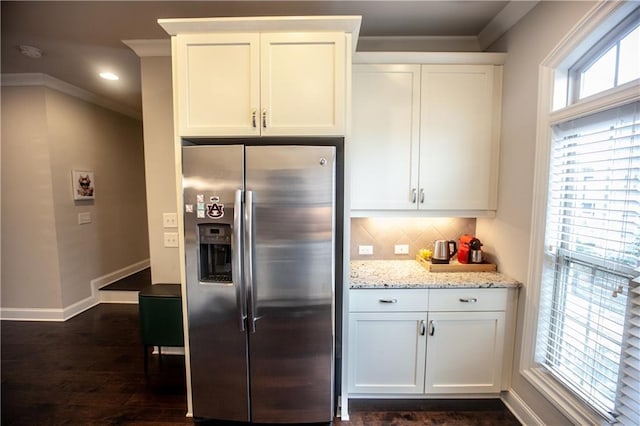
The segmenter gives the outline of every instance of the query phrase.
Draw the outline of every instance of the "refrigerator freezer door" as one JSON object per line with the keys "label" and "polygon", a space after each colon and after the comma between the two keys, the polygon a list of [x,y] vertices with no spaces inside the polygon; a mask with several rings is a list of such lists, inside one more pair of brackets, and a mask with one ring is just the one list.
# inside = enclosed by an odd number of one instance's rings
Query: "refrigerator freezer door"
{"label": "refrigerator freezer door", "polygon": [[[241,224],[242,216],[241,199],[243,184],[244,147],[240,145],[225,146],[185,146],[182,151],[183,169],[186,274],[193,412],[194,416],[239,421],[249,421],[249,410],[247,374],[247,341],[242,318],[245,309],[240,258],[242,251]],[[203,273],[203,271],[222,270],[223,274]],[[231,245],[232,259],[227,254],[229,241]]]}
{"label": "refrigerator freezer door", "polygon": [[333,356],[334,229],[335,215],[335,148],[328,146],[247,146],[246,151],[246,190],[252,200],[246,216],[252,220],[252,265],[245,264],[245,268],[252,267],[252,284],[247,283],[247,291],[251,292],[250,321],[254,321],[249,337],[252,422],[262,423],[295,423],[328,422],[332,420]]}

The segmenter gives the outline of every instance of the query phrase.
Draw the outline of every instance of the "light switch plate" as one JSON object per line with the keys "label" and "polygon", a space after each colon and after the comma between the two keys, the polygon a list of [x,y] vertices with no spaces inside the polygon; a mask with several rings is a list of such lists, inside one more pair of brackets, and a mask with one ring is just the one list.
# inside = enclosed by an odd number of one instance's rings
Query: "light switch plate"
{"label": "light switch plate", "polygon": [[394,254],[408,254],[409,252],[409,245],[405,244],[399,244],[394,246]]}
{"label": "light switch plate", "polygon": [[373,246],[371,245],[359,245],[358,251],[359,255],[373,255]]}
{"label": "light switch plate", "polygon": [[178,233],[172,232],[165,232],[164,235],[164,247],[178,247]]}
{"label": "light switch plate", "polygon": [[177,214],[175,213],[163,213],[163,227],[166,228],[175,228],[178,226],[177,223]]}
{"label": "light switch plate", "polygon": [[83,224],[88,224],[92,222],[91,215],[91,213],[89,212],[80,212],[82,213],[78,213],[78,224],[82,225]]}

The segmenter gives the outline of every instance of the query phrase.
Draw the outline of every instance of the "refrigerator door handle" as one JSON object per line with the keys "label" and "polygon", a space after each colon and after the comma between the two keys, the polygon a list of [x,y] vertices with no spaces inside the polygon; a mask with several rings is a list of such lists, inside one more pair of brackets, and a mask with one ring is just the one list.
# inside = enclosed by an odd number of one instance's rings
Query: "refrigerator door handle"
{"label": "refrigerator door handle", "polygon": [[245,237],[244,241],[245,265],[245,280],[247,291],[248,315],[248,328],[250,333],[256,333],[256,322],[258,318],[255,315],[255,301],[253,277],[253,253],[254,249],[253,244],[253,191],[246,191],[245,196],[245,225],[244,229]]}
{"label": "refrigerator door handle", "polygon": [[234,204],[233,227],[233,242],[232,246],[234,251],[233,256],[232,273],[235,278],[236,286],[236,303],[239,314],[240,326],[241,331],[246,331],[246,319],[247,319],[244,284],[242,276],[242,263],[241,259],[242,247],[242,190],[236,190]]}

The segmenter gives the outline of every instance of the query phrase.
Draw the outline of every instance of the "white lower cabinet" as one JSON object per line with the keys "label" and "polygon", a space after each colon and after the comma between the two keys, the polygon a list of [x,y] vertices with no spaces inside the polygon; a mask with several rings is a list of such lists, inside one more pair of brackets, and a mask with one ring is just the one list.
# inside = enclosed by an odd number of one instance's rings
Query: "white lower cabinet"
{"label": "white lower cabinet", "polygon": [[505,337],[505,312],[507,308],[507,289],[421,289],[417,290],[397,289],[359,289],[350,291],[349,345],[348,350],[349,396],[416,395],[495,394],[501,391]]}
{"label": "white lower cabinet", "polygon": [[351,340],[350,351],[351,369],[350,392],[361,393],[422,393],[424,388],[425,366],[426,313],[413,313],[398,312],[394,313],[353,313],[350,317],[350,332]]}
{"label": "white lower cabinet", "polygon": [[429,333],[427,347],[425,393],[443,394],[458,393],[496,393],[500,391],[503,353],[504,312],[429,312]]}

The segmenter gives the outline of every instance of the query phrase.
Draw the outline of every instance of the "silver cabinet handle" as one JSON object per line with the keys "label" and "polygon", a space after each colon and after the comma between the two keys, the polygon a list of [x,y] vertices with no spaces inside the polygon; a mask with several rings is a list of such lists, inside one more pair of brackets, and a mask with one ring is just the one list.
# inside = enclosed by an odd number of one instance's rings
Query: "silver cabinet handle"
{"label": "silver cabinet handle", "polygon": [[391,303],[396,303],[399,301],[396,299],[379,299],[379,302],[382,303],[393,304]]}
{"label": "silver cabinet handle", "polygon": [[265,109],[263,109],[262,114],[262,127],[266,129],[267,127],[267,118],[266,120],[267,114],[267,110]]}
{"label": "silver cabinet handle", "polygon": [[412,203],[414,203],[415,204],[417,200],[417,192],[416,188],[412,188]]}
{"label": "silver cabinet handle", "polygon": [[434,336],[435,332],[435,325],[433,320],[429,322],[429,334],[430,336]]}
{"label": "silver cabinet handle", "polygon": [[459,298],[459,301],[463,303],[477,303],[478,301],[478,299],[476,298]]}
{"label": "silver cabinet handle", "polygon": [[426,322],[425,320],[421,320],[420,323],[420,335],[423,336],[426,334]]}
{"label": "silver cabinet handle", "polygon": [[425,195],[424,190],[422,187],[420,190],[420,203],[423,204],[425,199]]}
{"label": "silver cabinet handle", "polygon": [[257,113],[256,109],[253,109],[252,112],[252,126],[255,130],[257,128],[256,117]]}

